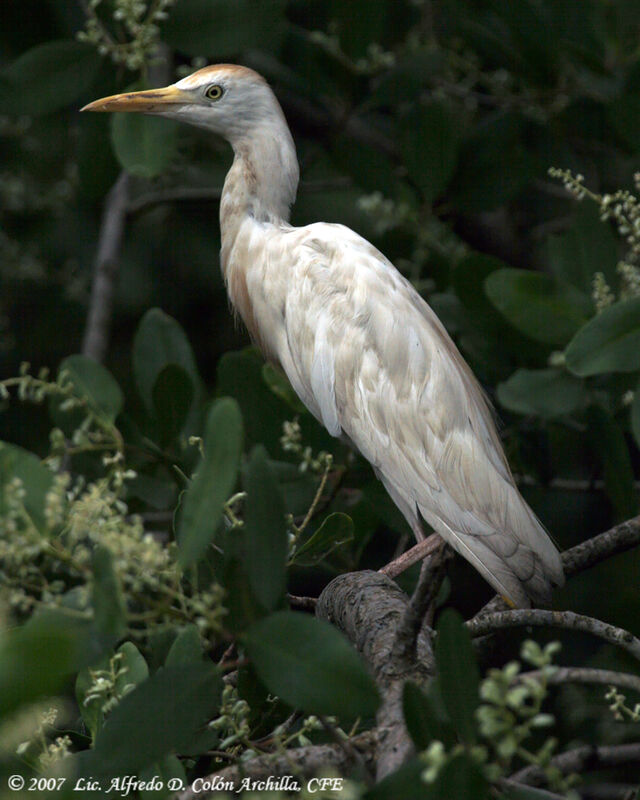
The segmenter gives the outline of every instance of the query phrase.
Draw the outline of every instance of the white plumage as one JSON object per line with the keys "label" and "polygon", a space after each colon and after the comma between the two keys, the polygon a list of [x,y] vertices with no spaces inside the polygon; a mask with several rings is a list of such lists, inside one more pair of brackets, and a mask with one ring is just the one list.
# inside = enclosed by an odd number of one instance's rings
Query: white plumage
{"label": "white plumage", "polygon": [[371,464],[419,539],[423,537],[421,518],[467,559],[501,595],[517,606],[548,602],[552,586],[564,583],[560,557],[551,540],[517,490],[482,391],[442,324],[412,286],[375,247],[343,225],[317,223],[296,229],[287,222],[298,183],[298,166],[293,140],[277,100],[262,76],[244,67],[221,65],[203,69],[168,88],[108,97],[86,106],[89,111],[142,111],[179,119],[221,134],[231,143],[236,157],[225,181],[220,210],[222,240],[221,265],[231,302],[265,355],[284,370],[300,399],[333,436],[346,436]]}

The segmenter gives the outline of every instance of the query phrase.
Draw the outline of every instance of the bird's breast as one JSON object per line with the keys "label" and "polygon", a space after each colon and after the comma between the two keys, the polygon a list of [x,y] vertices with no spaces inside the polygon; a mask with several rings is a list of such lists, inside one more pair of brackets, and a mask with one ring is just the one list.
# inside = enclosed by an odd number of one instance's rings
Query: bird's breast
{"label": "bird's breast", "polygon": [[268,233],[260,223],[248,219],[245,223],[239,226],[232,239],[223,240],[221,255],[221,266],[231,304],[244,323],[252,339],[270,361],[278,363],[279,341],[284,330],[284,314],[286,291],[286,277],[283,272],[273,268],[273,255],[269,249]]}

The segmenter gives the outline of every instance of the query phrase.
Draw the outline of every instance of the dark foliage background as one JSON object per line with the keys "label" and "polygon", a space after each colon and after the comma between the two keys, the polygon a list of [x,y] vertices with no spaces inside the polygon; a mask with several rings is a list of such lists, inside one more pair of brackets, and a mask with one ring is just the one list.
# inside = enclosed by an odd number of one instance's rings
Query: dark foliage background
{"label": "dark foliage background", "polygon": [[[198,503],[218,521],[223,502],[239,487],[250,492],[244,513],[246,541],[223,564],[199,562],[200,581],[220,581],[231,597],[246,583],[271,587],[227,602],[227,632],[242,633],[250,623],[283,606],[284,571],[241,549],[262,546],[264,558],[287,548],[281,510],[301,523],[317,489],[323,465],[300,472],[303,448],[334,455],[327,485],[301,542],[333,512],[349,515],[332,518],[312,553],[289,567],[285,580],[291,594],[316,596],[333,575],[350,569],[380,566],[393,555],[406,526],[365,463],[323,432],[252,349],[243,328],[233,324],[219,270],[218,196],[231,156],[228,146],[196,130],[162,121],[77,113],[85,102],[136,85],[169,83],[201,64],[228,60],[254,67],[268,78],[282,104],[298,147],[302,181],[291,221],[298,226],[318,220],[346,223],[374,243],[411,279],[442,319],[495,405],[508,457],[527,499],[561,546],[566,548],[637,513],[640,428],[640,275],[635,265],[640,249],[640,215],[633,197],[619,213],[603,196],[633,187],[640,165],[640,7],[635,0],[442,0],[234,0],[177,0],[151,28],[132,30],[112,13],[126,2],[76,3],[59,0],[4,0],[0,18],[0,381],[18,375],[23,361],[56,373],[63,359],[81,352],[105,200],[124,169],[129,172],[104,374],[81,361],[67,362],[85,387],[81,412],[102,420],[106,438],[120,431],[127,466],[139,474],[119,494],[160,542],[172,542],[176,530],[194,542],[182,565],[191,569],[213,533],[202,522]],[[639,553],[626,553],[578,577],[557,594],[555,603],[637,631]],[[0,413],[0,439],[46,457],[53,424],[70,440],[75,420],[62,419],[55,402],[19,402],[13,388]],[[576,689],[560,698],[559,736],[595,740],[609,724],[603,699]],[[206,467],[221,489],[215,502],[191,483],[191,527],[172,514],[200,456],[187,437],[204,433],[206,446],[222,448]],[[492,593],[471,568],[457,561],[450,571],[450,604],[469,617]],[[562,655],[568,662],[615,668],[629,664],[619,654],[588,639],[567,637]],[[85,451],[64,456],[59,467],[92,481],[105,472],[99,456]],[[549,167],[581,174],[593,197],[568,193]],[[31,466],[18,469],[14,450],[3,450],[1,485],[19,473],[31,489]],[[302,438],[299,448],[282,449],[283,423],[298,417]],[[7,622],[25,622],[34,607],[14,602],[6,590]],[[141,646],[151,666],[162,662],[177,628],[160,647]],[[134,622],[126,615],[110,634],[111,647]],[[219,660],[224,644],[212,634],[205,645]],[[238,407],[225,401],[208,414],[213,397],[234,397]],[[236,486],[237,449],[242,449],[242,483]],[[258,546],[269,525],[283,530]],[[0,551],[0,576],[13,580]],[[140,601],[128,599],[128,613],[140,613]],[[329,553],[331,536],[347,542]],[[124,56],[116,42],[134,42]],[[79,42],[93,13],[97,22]],[[415,570],[401,580],[409,588]]]}

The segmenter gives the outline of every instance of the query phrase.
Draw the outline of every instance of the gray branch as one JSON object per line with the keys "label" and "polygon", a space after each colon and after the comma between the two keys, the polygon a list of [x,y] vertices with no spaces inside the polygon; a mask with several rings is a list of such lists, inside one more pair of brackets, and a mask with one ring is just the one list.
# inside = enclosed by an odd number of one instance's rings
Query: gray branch
{"label": "gray branch", "polygon": [[127,211],[129,187],[129,176],[123,170],[108,195],[101,223],[97,251],[94,263],[94,273],[88,312],[82,347],[83,354],[99,362],[103,361],[107,350],[109,339],[114,290],[118,269],[119,254],[121,247]]}
{"label": "gray branch", "polygon": [[[434,668],[429,633],[424,631],[418,637],[416,647],[416,659],[408,663],[404,655],[408,651],[397,638],[409,604],[409,599],[392,580],[379,573],[367,571],[338,576],[321,592],[315,615],[332,623],[342,630],[370,666],[383,699],[376,720],[379,735],[376,759],[376,779],[380,780],[403,764],[414,750],[405,726],[402,710],[402,692],[404,683],[409,679],[423,685],[432,676]],[[408,638],[414,638],[413,626],[404,626]]]}
{"label": "gray branch", "polygon": [[[550,762],[565,775],[572,773],[582,774],[586,772],[605,768],[636,764],[640,764],[640,744],[636,743],[607,746],[600,746],[586,745],[565,752],[554,757]],[[512,775],[510,779],[517,782],[534,786],[545,785],[545,776],[543,770],[536,766],[527,766]]]}
{"label": "gray branch", "polygon": [[446,574],[447,564],[453,556],[453,552],[442,540],[433,555],[423,563],[417,586],[411,599],[406,608],[397,630],[394,650],[398,658],[408,663],[415,661],[419,635],[425,621],[430,624],[433,620],[435,600]]}
{"label": "gray branch", "polygon": [[[129,205],[130,183],[130,176],[123,170],[109,192],[102,217],[96,255],[94,263],[94,272],[87,319],[82,346],[82,353],[100,363],[104,360],[108,347],[110,334],[114,292],[119,266],[119,258]],[[161,43],[157,49],[156,57],[149,63],[149,78],[151,85],[164,85],[168,83],[171,72],[171,55],[169,49]],[[84,3],[85,13],[95,16],[94,12],[90,13],[88,4]]]}
{"label": "gray branch", "polygon": [[204,778],[203,783],[217,785],[218,789],[195,791],[192,787],[174,796],[174,800],[206,800],[220,797],[224,782],[235,787],[233,791],[240,788],[243,778],[259,781],[267,780],[269,777],[291,775],[302,778],[309,778],[321,773],[330,767],[342,774],[348,773],[362,759],[370,770],[374,770],[374,757],[376,749],[376,731],[367,731],[349,740],[352,752],[338,744],[313,745],[289,749],[284,753],[264,754],[241,763],[224,768]]}
{"label": "gray branch", "polygon": [[[640,676],[634,674],[602,669],[573,667],[558,667],[551,675],[547,675],[546,679],[549,684],[556,685],[568,683],[577,683],[610,686],[632,690],[640,693]],[[542,673],[539,669],[521,673],[516,677],[516,681],[520,681],[527,677],[542,679]]]}
{"label": "gray branch", "polygon": [[[572,577],[616,555],[634,548],[640,544],[640,516],[636,516],[563,552],[561,556],[564,571],[567,578]],[[496,594],[475,616],[471,622],[492,613],[507,610],[507,605],[500,596]]]}
{"label": "gray branch", "polygon": [[466,625],[472,638],[478,638],[506,628],[526,626],[546,626],[578,631],[587,633],[600,638],[609,643],[623,648],[640,661],[640,640],[627,631],[594,618],[568,611],[559,612],[536,609],[515,609],[486,615],[469,620]]}
{"label": "gray branch", "polygon": [[633,548],[640,544],[640,516],[636,516],[617,525],[612,528],[577,545],[562,553],[562,562],[566,577],[572,577],[613,556]]}

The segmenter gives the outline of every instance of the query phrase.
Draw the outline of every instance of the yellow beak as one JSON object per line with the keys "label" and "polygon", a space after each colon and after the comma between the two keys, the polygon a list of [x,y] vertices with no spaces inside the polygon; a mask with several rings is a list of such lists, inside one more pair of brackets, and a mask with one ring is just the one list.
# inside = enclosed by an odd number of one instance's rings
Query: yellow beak
{"label": "yellow beak", "polygon": [[109,112],[115,111],[122,112],[160,112],[172,105],[181,105],[194,102],[190,94],[172,86],[163,88],[118,94],[99,99],[84,106],[80,111]]}

